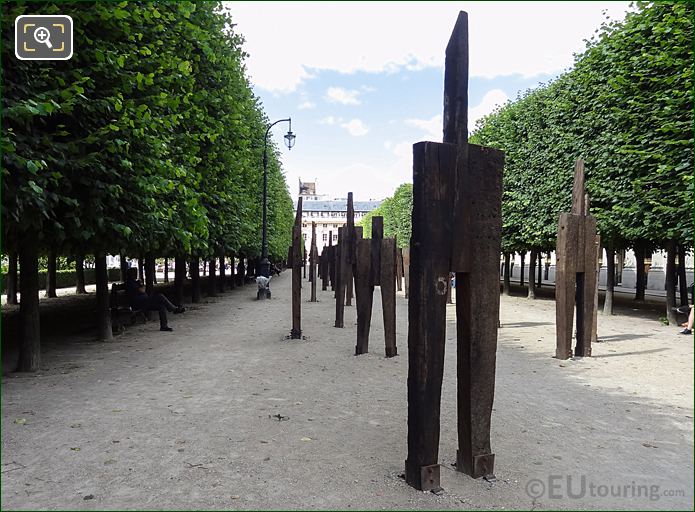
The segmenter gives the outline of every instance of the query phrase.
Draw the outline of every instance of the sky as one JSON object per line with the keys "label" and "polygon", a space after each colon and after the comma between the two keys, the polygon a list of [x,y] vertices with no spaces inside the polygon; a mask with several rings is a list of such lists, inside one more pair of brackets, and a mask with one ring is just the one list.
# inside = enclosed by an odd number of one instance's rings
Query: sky
{"label": "sky", "polygon": [[580,52],[608,15],[612,19],[623,19],[630,2],[224,2],[236,25],[235,30],[245,37],[246,66],[255,94],[260,97],[270,121],[291,117],[297,144],[289,151],[282,142],[289,124],[280,122],[271,133],[282,153],[283,167],[292,198],[297,198],[299,179],[317,182],[317,192],[335,198],[352,191],[356,200],[382,199],[391,195],[400,184],[412,181],[412,145],[418,141],[442,141],[444,51],[459,11],[468,11],[470,59],[469,96],[469,131],[475,127],[475,121],[524,90],[546,83],[573,65],[574,53]]}

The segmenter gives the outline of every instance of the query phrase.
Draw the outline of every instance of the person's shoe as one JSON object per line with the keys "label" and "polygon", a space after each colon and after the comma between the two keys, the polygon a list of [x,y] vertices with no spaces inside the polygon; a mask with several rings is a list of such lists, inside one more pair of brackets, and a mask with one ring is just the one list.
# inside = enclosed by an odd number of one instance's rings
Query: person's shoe
{"label": "person's shoe", "polygon": [[174,309],[173,313],[176,314],[180,314],[186,311],[186,308],[182,306],[178,306]]}
{"label": "person's shoe", "polygon": [[692,330],[687,328],[679,332],[679,334],[684,335],[688,335],[692,334]]}
{"label": "person's shoe", "polygon": [[164,327],[160,327],[160,331],[164,331],[169,332],[173,331],[173,328],[169,327],[170,326],[166,326]]}

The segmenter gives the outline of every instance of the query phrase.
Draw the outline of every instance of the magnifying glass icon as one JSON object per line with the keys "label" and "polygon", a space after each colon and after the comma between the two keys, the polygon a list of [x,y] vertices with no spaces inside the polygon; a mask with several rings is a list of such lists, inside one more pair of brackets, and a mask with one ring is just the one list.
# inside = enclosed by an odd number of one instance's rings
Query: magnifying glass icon
{"label": "magnifying glass icon", "polygon": [[47,48],[52,48],[52,45],[50,41],[50,34],[49,30],[44,27],[38,27],[34,32],[34,38],[37,42],[41,44],[46,44]]}

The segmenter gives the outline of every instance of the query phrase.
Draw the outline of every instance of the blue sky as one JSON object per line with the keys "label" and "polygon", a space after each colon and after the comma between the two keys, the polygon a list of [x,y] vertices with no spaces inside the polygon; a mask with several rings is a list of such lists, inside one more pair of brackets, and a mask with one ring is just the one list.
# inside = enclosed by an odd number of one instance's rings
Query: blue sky
{"label": "blue sky", "polygon": [[[572,65],[572,53],[584,49],[583,39],[589,38],[604,19],[604,9],[613,20],[624,17],[628,2],[428,2],[390,3],[326,2],[322,3],[230,2],[226,5],[246,41],[248,73],[271,121],[292,116],[292,127],[297,136],[295,148],[290,151],[283,147],[283,165],[293,198],[297,194],[297,180],[318,181],[318,192],[333,197],[344,197],[351,190],[359,200],[389,197],[398,184],[412,180],[412,144],[422,140],[441,140],[444,49],[459,10],[469,12],[470,38],[469,131],[476,120],[519,92],[547,81]],[[287,123],[274,127],[273,136],[280,146]]]}

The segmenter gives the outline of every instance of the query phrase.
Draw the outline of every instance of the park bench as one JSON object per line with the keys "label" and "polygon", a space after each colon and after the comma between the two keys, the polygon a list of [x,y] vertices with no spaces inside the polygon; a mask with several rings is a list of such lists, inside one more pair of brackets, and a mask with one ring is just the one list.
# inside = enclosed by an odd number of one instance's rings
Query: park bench
{"label": "park bench", "polygon": [[131,307],[128,303],[125,291],[126,288],[125,283],[113,283],[111,288],[110,299],[110,307],[113,325],[120,330],[122,326],[120,319],[122,315],[127,315],[131,325],[135,324],[138,317],[142,317],[143,323],[148,321],[148,314],[146,311]]}

